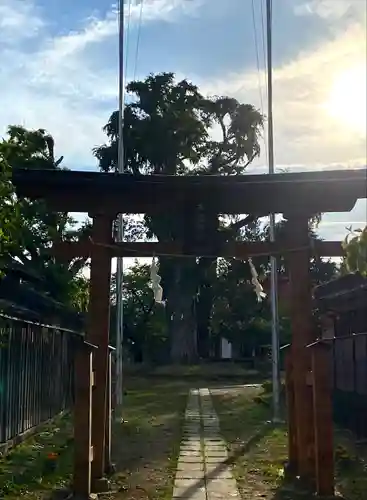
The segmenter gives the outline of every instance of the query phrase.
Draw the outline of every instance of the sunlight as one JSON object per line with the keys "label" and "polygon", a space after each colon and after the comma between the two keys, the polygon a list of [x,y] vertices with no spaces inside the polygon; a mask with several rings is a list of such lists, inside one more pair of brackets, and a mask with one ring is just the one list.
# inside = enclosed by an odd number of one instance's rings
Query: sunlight
{"label": "sunlight", "polygon": [[367,118],[366,111],[366,66],[362,62],[361,64],[347,69],[337,75],[332,84],[328,100],[326,104],[326,109],[330,116],[337,120],[353,131],[364,134],[366,133],[366,122]]}

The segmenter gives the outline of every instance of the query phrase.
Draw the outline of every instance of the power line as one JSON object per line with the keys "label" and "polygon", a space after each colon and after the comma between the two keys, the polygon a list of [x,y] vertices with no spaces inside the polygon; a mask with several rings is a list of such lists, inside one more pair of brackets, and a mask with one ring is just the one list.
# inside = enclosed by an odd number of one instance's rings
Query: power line
{"label": "power line", "polygon": [[252,6],[252,16],[253,26],[254,38],[256,55],[256,59],[258,75],[258,81],[260,100],[262,114],[264,109],[262,93],[262,89],[260,77],[260,72],[259,51],[258,42],[257,31],[256,22],[255,11],[254,0],[252,0],[251,4]]}
{"label": "power line", "polygon": [[137,67],[139,54],[141,31],[143,14],[144,0],[141,0],[140,5],[140,9],[138,25],[137,41],[136,46],[135,60],[134,67],[133,77],[133,81],[135,81],[136,77]]}
{"label": "power line", "polygon": [[266,39],[265,30],[265,18],[263,6],[263,0],[260,0],[261,18],[261,28],[262,50],[263,60],[264,74],[264,85],[265,89],[266,99],[268,99],[267,88],[266,79],[267,65],[266,52],[266,48],[265,37]]}
{"label": "power line", "polygon": [[[261,77],[260,69],[259,50],[256,20],[255,11],[255,7],[254,0],[251,1],[252,11],[252,15],[253,27],[255,47],[258,78],[258,83],[260,102],[261,112],[264,117],[264,107]],[[266,134],[264,133],[263,137],[266,157],[268,156],[267,145]]]}
{"label": "power line", "polygon": [[[133,1],[129,0],[128,7],[127,24],[126,35],[124,32],[125,38],[125,58],[124,79],[124,88],[126,87],[127,77],[128,68],[129,50],[130,28],[131,16],[131,12],[132,2]],[[126,95],[125,97],[124,95],[124,103],[125,101]]]}

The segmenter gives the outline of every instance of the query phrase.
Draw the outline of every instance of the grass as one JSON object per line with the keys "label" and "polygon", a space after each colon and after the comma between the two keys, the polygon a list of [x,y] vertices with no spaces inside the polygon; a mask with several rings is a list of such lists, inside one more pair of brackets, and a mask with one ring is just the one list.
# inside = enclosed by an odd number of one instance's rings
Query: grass
{"label": "grass", "polygon": [[[171,498],[188,389],[192,387],[212,387],[213,401],[220,418],[222,431],[229,445],[234,466],[234,473],[244,499],[287,500],[311,500],[311,496],[303,494],[284,482],[283,465],[287,458],[287,436],[285,427],[267,424],[271,414],[268,394],[258,387],[242,388],[233,384],[248,382],[245,376],[236,380],[219,373],[217,379],[188,376],[181,379],[165,376],[144,378],[136,375],[127,379],[123,416],[126,422],[115,422],[113,428],[113,450],[116,473],[111,479],[112,490],[100,498],[104,500],[170,500]],[[0,499],[47,500],[54,489],[67,487],[70,483],[72,470],[72,420],[70,416],[64,416],[45,426],[40,434],[29,439],[15,449],[5,458],[0,459]],[[347,433],[338,431],[337,436],[336,461],[337,487],[346,500],[362,500],[367,490],[367,450],[353,445],[354,441]]]}
{"label": "grass", "polygon": [[[114,423],[113,436],[114,460],[118,469],[112,480],[112,492],[104,495],[104,499],[128,500],[168,500],[172,492],[174,476],[179,449],[181,424],[184,412],[188,387],[185,383],[165,381],[151,381],[146,379],[134,378],[127,381],[123,415],[126,423]],[[67,487],[71,480],[73,452],[72,439],[72,417],[56,418],[53,423],[45,426],[38,435],[27,440],[0,460],[0,498],[6,500],[22,499],[27,500],[42,500],[50,498],[52,491]]]}
{"label": "grass", "polygon": [[[188,367],[177,369],[176,376],[169,377],[169,370],[157,373],[155,377],[142,377],[137,374],[129,376],[126,381],[126,395],[124,399],[124,418],[127,422],[122,424],[114,423],[113,434],[113,450],[117,471],[112,480],[113,491],[105,496],[105,500],[113,499],[120,500],[168,500],[171,496],[181,434],[181,425],[186,403],[188,389],[202,384],[209,385],[214,382],[222,385],[239,381],[227,376],[228,366],[216,373],[212,367]],[[44,500],[50,498],[52,491],[65,488],[70,485],[72,475],[73,447],[73,429],[71,416],[64,416],[43,427],[38,435],[28,439],[9,453],[6,457],[0,458],[0,499]],[[211,382],[204,384],[203,376],[206,372]],[[240,371],[240,381],[244,372]]]}
{"label": "grass", "polygon": [[348,500],[362,499],[366,496],[367,488],[367,449],[365,444],[356,445],[354,436],[347,432],[339,429],[336,432],[336,441],[337,443],[335,457],[336,455],[336,472],[338,480],[338,488],[341,494]]}
{"label": "grass", "polygon": [[123,415],[127,422],[114,424],[114,460],[116,464],[117,471],[112,480],[112,492],[103,496],[103,500],[171,500],[173,485],[179,451],[182,423],[186,404],[188,387],[184,382],[154,381],[147,379],[134,379],[128,386],[123,405],[125,409]]}
{"label": "grass", "polygon": [[[249,367],[249,363],[245,364],[229,361],[225,362],[203,363],[189,366],[185,365],[167,365],[155,367],[151,367],[143,365],[139,366],[134,365],[126,367],[126,371],[132,376],[139,376],[152,377],[160,379],[167,378],[193,383],[197,382],[201,384],[216,382],[223,380],[225,382],[232,379],[249,381],[259,379],[259,370]],[[268,365],[266,368],[269,369]]]}
{"label": "grass", "polygon": [[14,449],[6,456],[0,459],[0,498],[10,500],[22,499],[37,500],[46,498],[54,488],[62,488],[69,484],[72,470],[72,420],[70,416],[66,416],[54,418],[53,422],[42,427],[40,433],[28,439]]}
{"label": "grass", "polygon": [[[315,498],[308,493],[299,489],[285,481],[283,470],[284,463],[287,459],[287,434],[285,426],[274,426],[267,423],[271,416],[269,395],[263,393],[263,388],[246,388],[241,390],[221,391],[213,392],[215,406],[220,418],[222,431],[228,443],[231,454],[233,458],[234,472],[243,499],[288,500],[310,500]],[[338,493],[346,500],[360,500],[365,497],[367,489],[367,474],[366,463],[362,458],[360,450],[353,452],[353,444],[354,438],[349,435],[336,433],[336,481]]]}

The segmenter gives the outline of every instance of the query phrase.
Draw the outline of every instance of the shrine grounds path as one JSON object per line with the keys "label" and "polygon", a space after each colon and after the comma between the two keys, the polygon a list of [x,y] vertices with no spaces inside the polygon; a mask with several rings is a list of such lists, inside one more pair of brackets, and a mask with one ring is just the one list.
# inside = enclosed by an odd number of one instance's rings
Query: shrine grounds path
{"label": "shrine grounds path", "polygon": [[[116,419],[113,430],[114,459],[117,470],[111,481],[112,491],[100,496],[101,500],[171,500],[176,480],[178,459],[185,447],[182,442],[187,434],[197,428],[195,420],[201,410],[201,429],[205,434],[205,427],[215,434],[226,449],[226,455],[220,468],[223,473],[229,471],[242,500],[308,500],[312,497],[286,483],[282,473],[287,451],[286,425],[274,426],[268,423],[271,416],[271,386],[266,380],[266,375],[229,366],[222,369],[217,367],[209,369],[194,367],[182,369],[169,367],[152,373],[136,372],[126,377],[126,393],[124,399],[124,423]],[[7,458],[0,459],[0,498],[6,500],[40,500],[64,498],[63,492],[70,480],[72,469],[72,418],[66,415],[47,425],[39,435],[28,440],[13,451]],[[338,490],[346,500],[361,500],[367,490],[367,454],[364,448],[356,450],[346,434],[337,432],[337,476]],[[196,393],[203,397],[204,405],[200,404],[190,410],[188,395]],[[201,487],[199,478],[197,490],[189,490],[190,496],[184,496],[184,491],[180,492],[182,500],[196,500]],[[219,445],[211,442],[214,454]],[[56,496],[50,492],[60,490]]]}

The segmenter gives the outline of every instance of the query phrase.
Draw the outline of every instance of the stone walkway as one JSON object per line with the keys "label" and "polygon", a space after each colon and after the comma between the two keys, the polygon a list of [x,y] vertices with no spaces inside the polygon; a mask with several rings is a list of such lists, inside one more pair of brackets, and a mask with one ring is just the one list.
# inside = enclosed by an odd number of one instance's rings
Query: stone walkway
{"label": "stone walkway", "polygon": [[229,467],[226,463],[228,457],[226,445],[220,436],[219,423],[218,417],[213,407],[210,393],[208,389],[190,390],[186,412],[182,439],[173,494],[173,500],[223,500],[240,499],[236,483]]}

